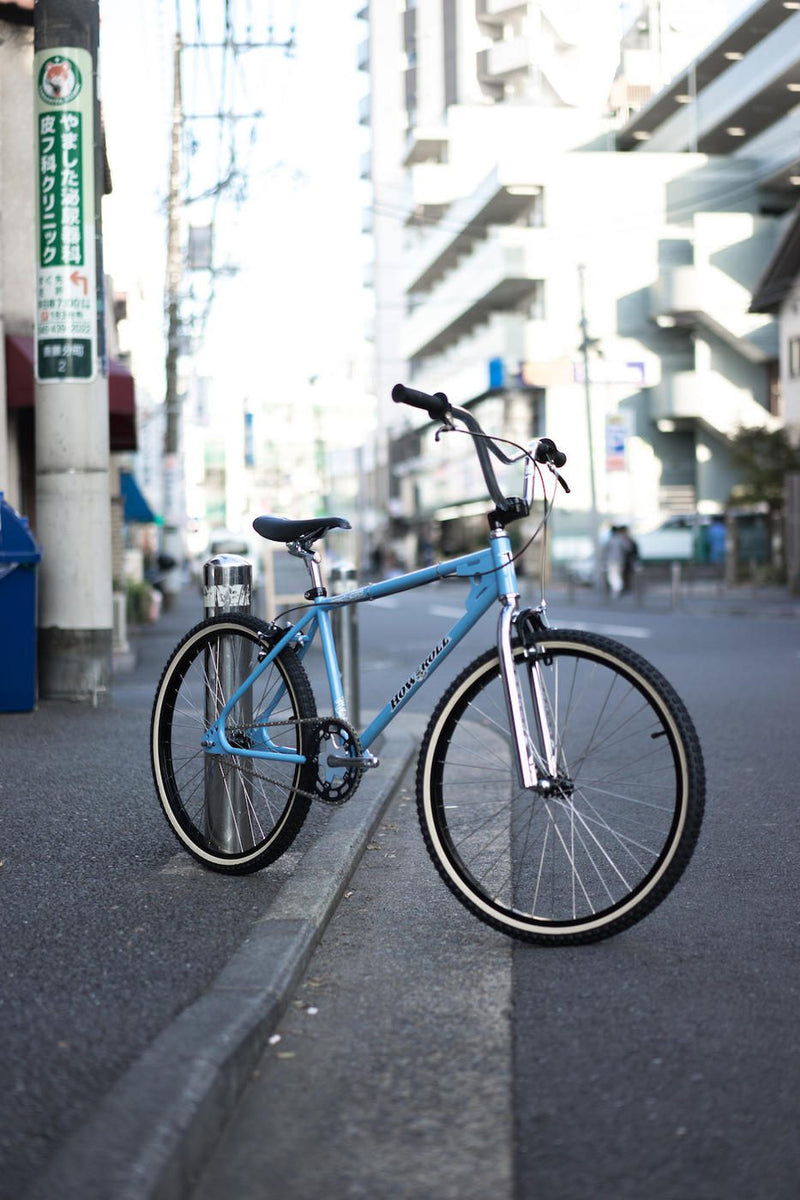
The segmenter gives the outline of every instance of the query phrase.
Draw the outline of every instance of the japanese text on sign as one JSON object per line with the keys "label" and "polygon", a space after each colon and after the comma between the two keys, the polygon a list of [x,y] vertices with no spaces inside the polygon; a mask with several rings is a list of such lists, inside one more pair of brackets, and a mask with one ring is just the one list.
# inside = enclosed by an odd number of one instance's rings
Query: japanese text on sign
{"label": "japanese text on sign", "polygon": [[36,377],[40,382],[95,379],[98,367],[98,285],[96,261],[93,66],[90,52],[80,47],[57,47],[37,51],[34,59],[37,190],[36,212],[37,218]]}
{"label": "japanese text on sign", "polygon": [[68,111],[55,113],[43,113],[39,115],[40,245],[40,263],[41,267],[54,266],[84,265],[84,247],[82,188],[82,121],[80,113]]}

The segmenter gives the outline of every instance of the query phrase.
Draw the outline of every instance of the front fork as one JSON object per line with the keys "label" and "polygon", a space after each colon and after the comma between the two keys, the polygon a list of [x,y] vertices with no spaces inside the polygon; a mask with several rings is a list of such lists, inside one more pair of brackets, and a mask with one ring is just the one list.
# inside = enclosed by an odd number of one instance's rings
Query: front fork
{"label": "front fork", "polygon": [[[549,722],[540,662],[534,657],[526,658],[531,697],[531,706],[542,753],[537,755],[531,736],[520,674],[517,669],[512,644],[512,629],[519,615],[518,597],[506,595],[503,599],[498,625],[497,645],[510,728],[512,736],[519,783],[522,788],[549,791],[557,776],[557,757]],[[544,611],[542,607],[537,612],[540,625],[545,626]]]}

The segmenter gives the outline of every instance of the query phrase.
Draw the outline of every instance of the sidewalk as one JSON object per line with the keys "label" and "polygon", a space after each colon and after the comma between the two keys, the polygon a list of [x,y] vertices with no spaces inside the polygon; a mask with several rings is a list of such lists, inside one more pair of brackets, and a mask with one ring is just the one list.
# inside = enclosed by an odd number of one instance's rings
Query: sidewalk
{"label": "sidewalk", "polygon": [[[96,848],[89,861],[79,833],[66,845],[79,810],[72,782],[63,777],[64,829],[47,830],[65,859],[38,869],[38,905],[28,908],[27,880],[37,851],[25,841],[47,803],[39,765],[35,761],[15,798],[32,808],[7,830],[4,881],[30,929],[23,932],[7,911],[5,943],[17,943],[3,1000],[7,1013],[44,986],[49,997],[65,997],[49,1014],[23,1013],[7,1027],[9,1057],[1,1157],[14,1168],[0,1187],[0,1195],[54,1199],[178,1197],[199,1156],[205,1157],[286,1006],[315,947],[416,748],[408,733],[389,735],[378,749],[382,767],[366,776],[356,797],[338,810],[315,804],[294,846],[272,867],[242,882],[201,870],[170,836],[146,778],[146,730],[155,687],[168,654],[203,611],[198,594],[187,587],[174,609],[131,636],[132,659],[115,675],[110,704],[90,713],[80,706],[43,702],[34,714],[3,714],[4,766],[19,784],[22,764],[42,753],[66,770],[63,745],[71,745],[91,814],[80,821],[113,821],[128,811],[134,791],[145,815],[136,828],[138,863],[121,863],[113,845],[120,832],[112,827],[102,847],[93,828],[86,840]],[[56,1040],[94,1068],[89,1084],[76,1067],[47,1081],[47,1046]],[[179,956],[192,957],[192,978],[199,981],[170,1012],[181,987],[163,996],[153,984],[164,958],[164,973],[181,980]],[[124,1044],[117,1054],[113,1034],[137,1039],[130,1012],[141,1013],[148,1035],[125,1062]],[[92,974],[96,972],[121,1004],[108,1032],[93,1014],[108,1001]],[[32,955],[59,919],[69,933],[57,932],[60,948],[31,964]],[[128,941],[128,958],[114,951],[134,923],[149,943],[146,952]],[[93,923],[106,921],[111,910],[118,925],[108,948]],[[14,1129],[14,1094],[27,1091],[33,1098]],[[57,1144],[59,1127],[69,1131],[41,1169],[42,1143]],[[77,1086],[77,1124],[63,1112]],[[91,991],[88,1013],[82,1016],[78,991]],[[106,792],[95,803],[97,773]],[[94,1087],[88,1109],[82,1093]],[[56,915],[71,903],[76,912]],[[97,1040],[87,1031],[97,1022]],[[113,1060],[124,1058],[121,1074]]]}

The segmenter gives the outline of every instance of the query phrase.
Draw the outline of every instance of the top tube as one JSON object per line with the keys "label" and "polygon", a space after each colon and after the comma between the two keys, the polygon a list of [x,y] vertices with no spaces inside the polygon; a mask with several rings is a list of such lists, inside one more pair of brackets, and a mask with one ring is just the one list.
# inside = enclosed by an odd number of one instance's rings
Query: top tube
{"label": "top tube", "polygon": [[317,598],[314,605],[327,608],[377,599],[420,587],[438,580],[455,576],[467,579],[478,576],[494,575],[498,569],[493,548],[489,548],[462,556],[384,580],[372,583],[345,593]]}

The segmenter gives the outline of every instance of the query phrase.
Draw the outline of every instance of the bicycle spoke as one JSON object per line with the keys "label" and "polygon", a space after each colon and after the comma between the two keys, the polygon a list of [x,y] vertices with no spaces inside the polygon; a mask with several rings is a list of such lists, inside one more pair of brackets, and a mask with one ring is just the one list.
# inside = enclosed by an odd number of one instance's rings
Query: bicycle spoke
{"label": "bicycle spoke", "polygon": [[226,715],[224,735],[232,749],[228,754],[204,749],[203,741],[213,729],[230,697],[252,673],[263,656],[263,632],[269,628],[250,617],[208,621],[187,636],[164,675],[155,701],[152,733],[154,774],[163,806],[176,834],[200,859],[219,870],[253,870],[278,856],[293,839],[307,811],[316,770],[313,760],[303,764],[245,757],[237,753],[237,747],[267,751],[270,746],[300,754],[302,743],[301,721],[314,719],[313,696],[301,665],[293,654],[269,663]]}
{"label": "bicycle spoke", "polygon": [[594,635],[582,635],[560,647],[557,633],[542,641],[542,653],[520,663],[536,762],[546,762],[534,698],[534,672],[558,766],[555,777],[544,773],[539,784],[528,790],[519,786],[501,676],[496,658],[485,657],[486,667],[472,667],[474,682],[453,684],[453,701],[443,700],[436,747],[427,774],[421,774],[420,813],[434,833],[429,844],[452,889],[489,921],[522,937],[553,928],[569,939],[571,929],[597,931],[615,922],[617,912],[649,893],[673,853],[684,786],[670,721],[654,690],[619,663],[620,654],[631,654]]}

